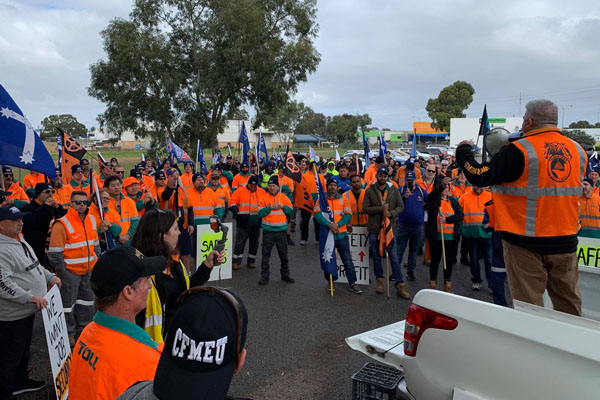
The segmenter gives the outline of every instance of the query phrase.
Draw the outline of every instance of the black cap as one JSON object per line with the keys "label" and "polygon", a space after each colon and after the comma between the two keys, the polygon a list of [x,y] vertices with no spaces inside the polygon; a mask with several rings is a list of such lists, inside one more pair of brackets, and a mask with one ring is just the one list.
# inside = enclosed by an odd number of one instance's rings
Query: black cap
{"label": "black cap", "polygon": [[251,175],[248,180],[247,184],[258,185],[258,179],[255,175]]}
{"label": "black cap", "polygon": [[122,246],[110,250],[100,257],[94,267],[91,277],[92,288],[95,294],[99,298],[104,298],[119,293],[125,286],[133,284],[136,280],[142,277],[148,277],[159,273],[165,269],[167,265],[167,261],[164,256],[146,257],[138,250],[130,246]]}
{"label": "black cap", "polygon": [[377,175],[384,174],[389,175],[389,171],[387,167],[383,166],[385,167],[380,167],[377,171]]}
{"label": "black cap", "polygon": [[43,182],[39,183],[37,183],[34,190],[35,194],[35,197],[37,197],[44,191],[50,189],[52,189],[52,187],[49,183]]}
{"label": "black cap", "polygon": [[11,173],[13,172],[11,167],[9,166],[3,166],[2,168],[2,172],[5,173]]}
{"label": "black cap", "polygon": [[277,175],[273,175],[269,178],[268,183],[269,184],[274,184],[278,186],[279,186],[279,180]]}
{"label": "black cap", "polygon": [[236,361],[246,342],[248,317],[247,311],[241,299],[224,289],[209,287],[197,287],[184,292],[180,297],[165,340],[165,344],[154,376],[153,389],[154,393],[159,399],[196,400],[223,399],[227,395],[236,365]]}
{"label": "black cap", "polygon": [[226,158],[227,159],[232,159],[232,156],[231,155],[227,155]]}
{"label": "black cap", "polygon": [[154,178],[157,179],[165,179],[165,175],[163,171],[158,171],[154,173]]}
{"label": "black cap", "polygon": [[89,165],[89,160],[88,160],[84,158],[85,159],[81,159],[80,162],[81,165]]}
{"label": "black cap", "polygon": [[240,168],[247,167],[249,168],[249,164],[245,162],[241,163],[241,164]]}
{"label": "black cap", "polygon": [[383,157],[378,156],[377,158],[376,156],[375,163],[379,164],[383,164],[384,162],[384,161]]}
{"label": "black cap", "polygon": [[332,177],[331,177],[329,178],[328,178],[326,182],[326,186],[328,186],[332,183],[335,183],[337,186],[338,184],[337,180]]}
{"label": "black cap", "polygon": [[198,178],[202,177],[204,178],[206,174],[205,174],[201,172],[197,172],[193,174],[192,178],[192,182],[195,182]]}
{"label": "black cap", "polygon": [[29,213],[25,212],[21,212],[17,207],[13,206],[2,206],[4,207],[0,207],[0,221],[3,220],[14,220],[23,218],[23,217]]}
{"label": "black cap", "polygon": [[77,172],[83,172],[83,169],[81,165],[80,164],[76,164],[71,166],[71,174],[73,174]]}

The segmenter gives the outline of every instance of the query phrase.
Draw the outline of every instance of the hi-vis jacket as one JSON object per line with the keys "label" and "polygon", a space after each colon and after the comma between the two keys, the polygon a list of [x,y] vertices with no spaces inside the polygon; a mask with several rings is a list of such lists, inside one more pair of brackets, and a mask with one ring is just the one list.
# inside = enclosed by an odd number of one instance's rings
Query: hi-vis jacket
{"label": "hi-vis jacket", "polygon": [[53,227],[49,246],[48,257],[51,264],[59,272],[65,268],[77,275],[84,275],[91,272],[97,260],[97,255],[100,251],[99,242],[97,232],[97,224],[95,218],[88,214],[83,221],[76,210],[70,207],[65,216],[57,220]]}
{"label": "hi-vis jacket", "polygon": [[343,195],[347,200],[351,210],[352,217],[349,225],[356,226],[367,226],[368,222],[368,214],[363,211],[363,205],[365,193],[365,189],[361,189],[359,197],[357,202],[352,190],[346,191]]}
{"label": "hi-vis jacket", "polygon": [[243,226],[248,226],[253,227],[260,224],[260,219],[258,215],[259,205],[260,200],[266,193],[263,189],[257,188],[255,192],[251,192],[247,187],[241,187],[233,193],[230,199],[229,206],[235,217],[237,223]]}
{"label": "hi-vis jacket", "polygon": [[581,236],[595,238],[600,238],[600,196],[593,194],[588,198],[582,196],[580,200],[580,228],[578,236]]}
{"label": "hi-vis jacket", "polygon": [[[334,234],[334,239],[337,240],[341,239],[347,236],[347,230],[346,226],[352,218],[352,211],[346,197],[336,193],[333,198],[327,198],[329,208],[333,216],[333,220],[339,227],[337,234]],[[317,201],[315,208],[315,219],[322,225],[328,227],[332,221],[323,215],[321,208],[320,201]]]}
{"label": "hi-vis jacket", "polygon": [[470,190],[460,197],[459,202],[464,214],[464,218],[462,224],[462,232],[465,237],[470,238],[476,238],[487,239],[491,238],[491,234],[485,231],[482,224],[484,216],[485,204],[493,198],[490,192],[484,191],[478,196],[474,191]]}
{"label": "hi-vis jacket", "polygon": [[193,208],[193,217],[194,225],[210,224],[210,217],[213,215],[217,215],[218,217],[222,217],[223,211],[219,198],[215,192],[210,188],[206,186],[200,193],[194,186],[191,189],[187,191],[188,197],[188,205]]}
{"label": "hi-vis jacket", "polygon": [[579,202],[582,192],[582,179],[587,163],[587,157],[580,145],[563,135],[558,128],[545,128],[531,131],[512,143],[524,156],[524,170],[517,180],[492,186],[493,198],[496,216],[496,230],[527,237],[555,237],[576,235],[578,230],[579,214]]}
{"label": "hi-vis jacket", "polygon": [[[266,231],[286,231],[288,225],[286,215],[291,215],[293,210],[291,202],[287,196],[280,192],[279,192],[274,196],[268,192],[259,199],[259,209],[258,216],[262,218],[262,223],[261,227]],[[274,210],[270,207],[276,202],[282,205],[281,209]]]}
{"label": "hi-vis jacket", "polygon": [[118,214],[120,218],[121,234],[129,234],[129,240],[127,244],[128,246],[130,244],[140,219],[137,209],[135,201],[120,194],[118,195],[121,196],[120,205],[120,214],[116,207],[116,202],[114,198],[111,198],[107,207]]}
{"label": "hi-vis jacket", "polygon": [[153,380],[163,346],[152,340],[144,330],[133,323],[117,317],[98,311],[91,323],[84,328],[73,350],[69,379],[69,398],[81,400],[113,400],[126,390],[130,386],[139,381]]}

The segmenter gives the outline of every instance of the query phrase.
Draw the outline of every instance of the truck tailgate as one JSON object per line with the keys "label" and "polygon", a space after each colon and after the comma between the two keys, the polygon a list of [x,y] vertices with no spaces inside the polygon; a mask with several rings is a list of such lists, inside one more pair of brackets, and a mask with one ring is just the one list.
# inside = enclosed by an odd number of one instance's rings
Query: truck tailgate
{"label": "truck tailgate", "polygon": [[382,363],[401,369],[403,365],[402,359],[404,355],[404,331],[405,321],[401,321],[396,323],[392,324],[346,338],[347,345],[353,349],[365,354]]}

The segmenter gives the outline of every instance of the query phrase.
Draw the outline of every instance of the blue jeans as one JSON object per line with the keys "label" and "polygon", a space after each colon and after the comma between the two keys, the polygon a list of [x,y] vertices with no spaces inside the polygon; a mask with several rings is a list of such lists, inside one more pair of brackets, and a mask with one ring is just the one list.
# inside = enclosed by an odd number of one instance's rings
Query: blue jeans
{"label": "blue jeans", "polygon": [[470,263],[470,267],[473,283],[481,283],[482,281],[480,272],[479,253],[482,253],[484,262],[486,279],[489,284],[489,278],[491,266],[492,250],[491,239],[474,238],[469,240],[471,240]]}
{"label": "blue jeans", "polygon": [[[374,271],[376,278],[383,278],[384,276],[379,250],[378,235],[377,233],[369,233],[370,251],[373,256]],[[395,279],[396,285],[404,282],[403,279],[398,258],[396,238],[394,237],[389,247],[388,257],[389,257],[392,269],[392,275]]]}
{"label": "blue jeans", "polygon": [[[344,272],[348,281],[350,285],[354,284],[357,280],[355,267],[353,263],[350,251],[349,238],[347,236],[341,239],[335,240],[335,247],[337,250],[344,266]],[[329,283],[329,274],[324,272],[325,278]]]}
{"label": "blue jeans", "polygon": [[417,255],[418,250],[421,245],[423,226],[413,227],[409,227],[404,225],[398,224],[395,238],[397,242],[397,251],[398,261],[401,263],[403,259],[403,255],[407,245],[409,246],[408,261],[408,270],[413,271],[416,269]]}

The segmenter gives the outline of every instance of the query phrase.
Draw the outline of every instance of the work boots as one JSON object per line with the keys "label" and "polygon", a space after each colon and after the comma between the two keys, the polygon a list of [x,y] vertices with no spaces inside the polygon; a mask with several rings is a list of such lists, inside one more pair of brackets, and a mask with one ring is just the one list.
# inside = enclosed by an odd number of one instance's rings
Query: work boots
{"label": "work boots", "polygon": [[249,262],[248,264],[248,268],[253,269],[255,268],[255,263],[253,262]]}
{"label": "work boots", "polygon": [[435,290],[437,289],[437,281],[435,280],[430,280],[429,283],[429,288]]}
{"label": "work boots", "polygon": [[410,293],[407,291],[405,283],[401,283],[397,285],[396,286],[397,292],[399,297],[400,297],[403,299],[410,299],[411,297]]}
{"label": "work boots", "polygon": [[444,286],[444,291],[448,293],[453,293],[452,288],[452,282],[450,281],[445,281]]}
{"label": "work boots", "polygon": [[240,268],[239,264],[237,263],[232,263],[232,269],[235,270],[239,270]]}
{"label": "work boots", "polygon": [[384,292],[384,278],[377,278],[376,283],[376,293],[381,294],[385,293]]}

